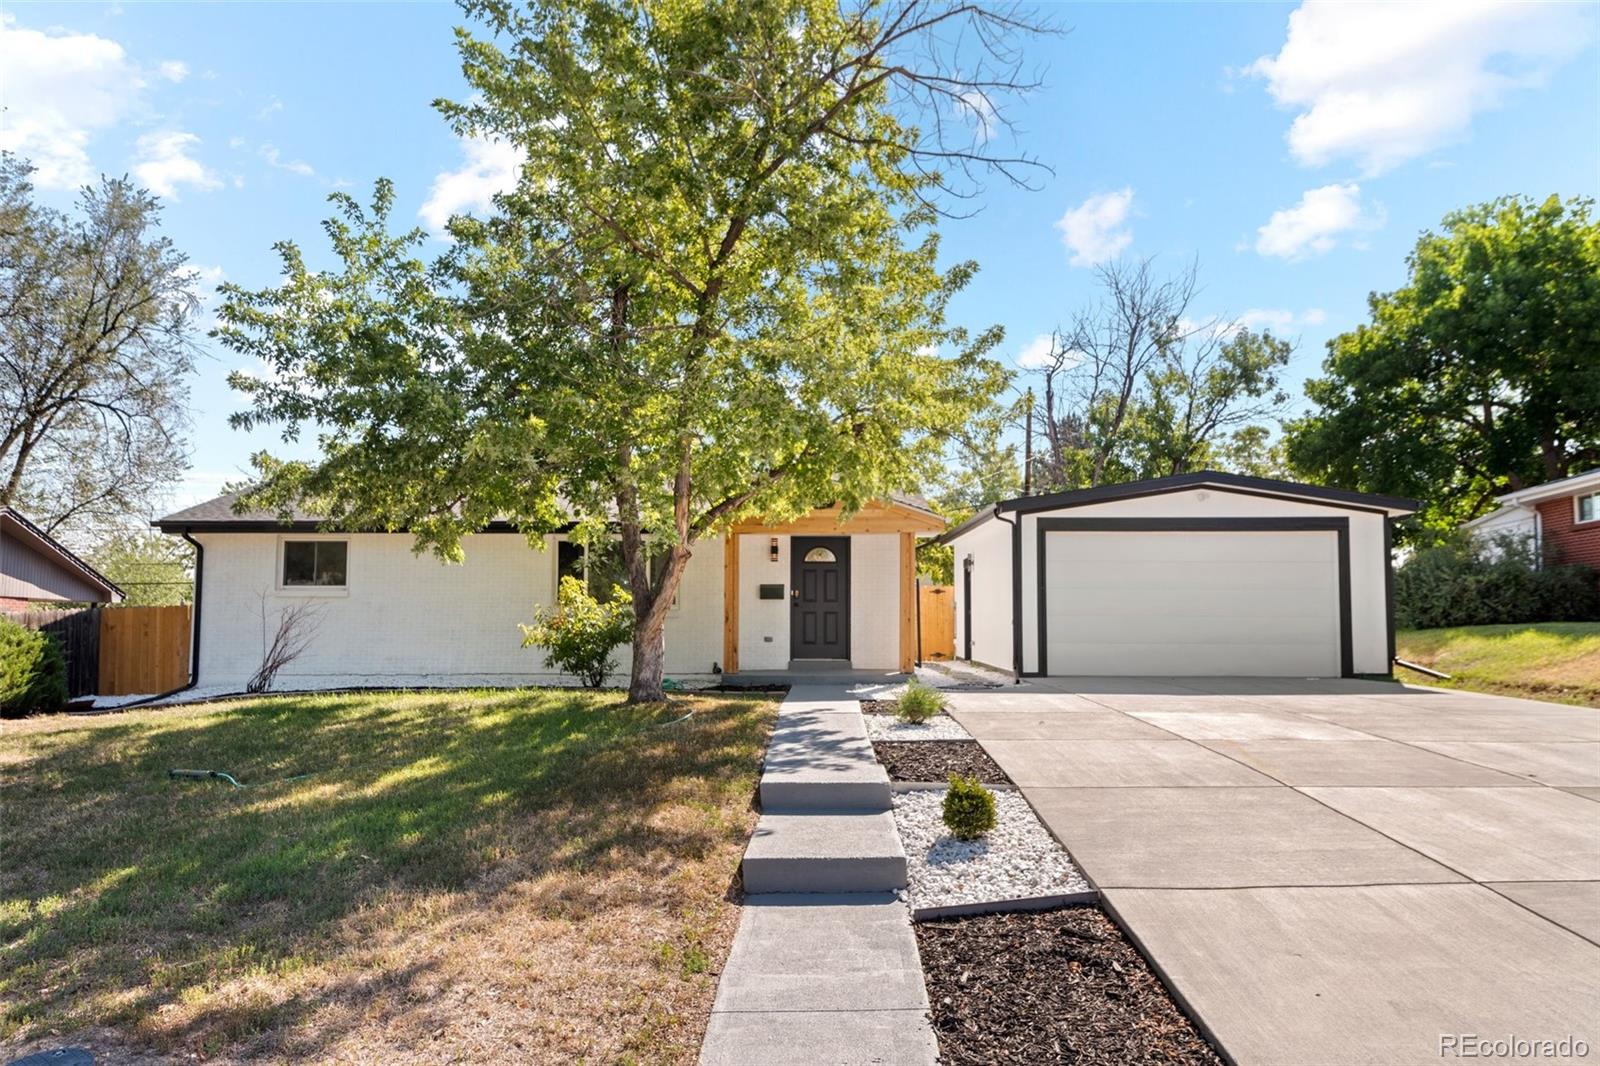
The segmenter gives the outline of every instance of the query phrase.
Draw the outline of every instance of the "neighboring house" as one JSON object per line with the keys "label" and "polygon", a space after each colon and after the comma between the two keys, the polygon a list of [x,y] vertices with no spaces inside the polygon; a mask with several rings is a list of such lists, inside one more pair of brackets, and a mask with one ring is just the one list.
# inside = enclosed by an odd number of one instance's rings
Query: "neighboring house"
{"label": "neighboring house", "polygon": [[72,603],[117,603],[124,598],[124,591],[11,507],[0,508],[0,609],[24,609],[41,605]]}
{"label": "neighboring house", "polygon": [[[615,553],[596,550],[594,559],[565,532],[547,534],[542,552],[504,522],[463,539],[464,562],[456,566],[414,551],[410,533],[327,532],[313,515],[299,514],[287,525],[268,512],[235,514],[230,495],[158,519],[161,531],[183,536],[196,546],[195,631],[197,685],[240,686],[252,675],[285,607],[314,602],[313,635],[304,654],[279,674],[280,688],[411,685],[519,685],[570,681],[546,665],[538,649],[523,647],[519,624],[531,621],[535,606],[552,603],[560,576],[576,576],[598,593],[623,582]],[[787,525],[742,522],[725,538],[696,543],[666,627],[666,676],[707,682],[723,675],[841,667],[888,673],[910,671],[916,652],[915,546],[917,537],[941,533],[946,523],[917,496],[897,496],[843,519],[837,508],[821,508]],[[619,651],[618,666],[627,671],[628,649]]]}
{"label": "neighboring house", "polygon": [[1391,551],[1393,519],[1416,511],[1415,501],[1223,473],[1202,472],[1146,481],[1006,500],[940,537],[955,549],[957,656],[1027,676],[1084,675],[1240,675],[1316,677],[1390,674],[1394,651]]}
{"label": "neighboring house", "polygon": [[1496,497],[1497,509],[1465,524],[1462,528],[1487,543],[1509,535],[1527,542],[1533,547],[1536,559],[1565,563],[1579,563],[1600,569],[1600,468]]}

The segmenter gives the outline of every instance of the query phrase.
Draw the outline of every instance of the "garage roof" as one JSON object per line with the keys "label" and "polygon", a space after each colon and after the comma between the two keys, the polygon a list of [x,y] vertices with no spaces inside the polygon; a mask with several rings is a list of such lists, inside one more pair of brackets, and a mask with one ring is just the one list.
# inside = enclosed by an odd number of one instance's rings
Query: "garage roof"
{"label": "garage roof", "polygon": [[1353,510],[1379,512],[1394,518],[1413,513],[1420,507],[1417,501],[1402,497],[1358,492],[1280,480],[1214,471],[1201,471],[1173,476],[1005,500],[963,522],[939,538],[939,543],[948,543],[970,529],[1003,512],[1027,513],[1055,510],[1205,487],[1242,494],[1301,500]]}

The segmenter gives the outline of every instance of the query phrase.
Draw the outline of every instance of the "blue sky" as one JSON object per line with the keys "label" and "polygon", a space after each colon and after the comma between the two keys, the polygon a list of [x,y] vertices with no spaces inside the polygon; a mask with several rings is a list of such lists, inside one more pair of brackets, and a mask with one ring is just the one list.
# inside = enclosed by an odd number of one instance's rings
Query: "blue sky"
{"label": "blue sky", "polygon": [[[955,319],[977,330],[998,321],[1007,331],[1002,357],[1012,362],[1094,295],[1093,264],[1112,256],[1154,256],[1170,271],[1198,256],[1203,290],[1195,310],[1269,326],[1300,343],[1290,374],[1295,388],[1319,367],[1326,339],[1364,320],[1366,295],[1402,284],[1406,251],[1449,210],[1504,194],[1594,196],[1600,189],[1600,58],[1595,4],[1059,4],[1048,13],[1070,31],[1029,47],[1046,86],[1009,108],[1020,147],[1049,165],[1031,192],[990,181],[977,216],[943,225],[946,258],[978,260],[982,272],[954,306]],[[188,254],[204,283],[272,284],[278,273],[272,242],[293,238],[317,258],[327,193],[341,186],[363,195],[379,175],[397,181],[400,216],[430,222],[482,202],[509,170],[505,150],[456,140],[429,103],[464,94],[451,33],[461,16],[452,4],[187,3],[57,4],[11,2],[0,10],[0,145],[35,159],[42,198],[65,206],[76,184],[101,172],[132,173],[166,198],[165,229]],[[236,358],[212,349],[194,382],[193,470],[170,504],[202,500],[245,471],[252,450],[278,446],[273,433],[237,434],[225,422],[238,403],[223,381]],[[1012,148],[1003,130],[992,144]]]}

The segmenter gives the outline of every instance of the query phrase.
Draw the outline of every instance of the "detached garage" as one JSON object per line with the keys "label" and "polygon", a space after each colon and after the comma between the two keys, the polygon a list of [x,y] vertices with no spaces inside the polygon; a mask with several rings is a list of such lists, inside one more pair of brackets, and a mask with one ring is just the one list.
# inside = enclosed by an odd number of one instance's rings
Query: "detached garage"
{"label": "detached garage", "polygon": [[1026,676],[1122,675],[1129,676],[1218,675],[1319,677],[1390,673],[1393,656],[1391,522],[1417,508],[1414,501],[1238,475],[1203,472],[1147,481],[1007,500],[958,526],[940,539],[955,549],[957,656]]}

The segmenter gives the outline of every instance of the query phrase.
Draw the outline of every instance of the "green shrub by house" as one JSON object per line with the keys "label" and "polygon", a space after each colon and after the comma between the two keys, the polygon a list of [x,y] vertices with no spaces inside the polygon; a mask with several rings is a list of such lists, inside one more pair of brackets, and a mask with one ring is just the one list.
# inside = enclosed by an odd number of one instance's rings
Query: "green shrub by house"
{"label": "green shrub by house", "polygon": [[1465,537],[1417,551],[1394,575],[1396,625],[1403,630],[1477,625],[1600,620],[1600,576],[1591,568],[1546,560],[1542,566],[1527,540],[1503,536],[1490,545]]}
{"label": "green shrub by house", "polygon": [[12,718],[60,710],[67,701],[66,669],[65,658],[55,638],[46,633],[30,630],[8,619],[0,618],[0,717]]}
{"label": "green shrub by house", "polygon": [[610,601],[602,602],[590,596],[580,581],[570,576],[561,579],[555,608],[538,608],[533,625],[521,625],[524,635],[523,647],[534,646],[544,650],[548,663],[578,678],[589,688],[599,688],[616,669],[614,651],[630,639],[633,623],[632,603],[626,591],[616,585]]}
{"label": "green shrub by house", "polygon": [[913,680],[907,684],[897,703],[896,714],[901,720],[914,723],[921,723],[940,713],[944,709],[946,701],[944,695],[938,690],[926,684]]}
{"label": "green shrub by house", "polygon": [[949,780],[949,788],[943,803],[942,813],[944,823],[956,839],[966,841],[979,839],[996,825],[996,804],[994,795],[975,778],[952,774]]}

